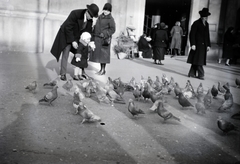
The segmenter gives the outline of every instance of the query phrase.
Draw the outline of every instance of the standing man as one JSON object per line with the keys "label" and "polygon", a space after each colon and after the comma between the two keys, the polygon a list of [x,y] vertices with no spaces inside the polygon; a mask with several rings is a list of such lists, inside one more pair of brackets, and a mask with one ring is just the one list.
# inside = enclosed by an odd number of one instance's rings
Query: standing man
{"label": "standing man", "polygon": [[50,52],[56,57],[56,58],[58,62],[62,52],[62,58],[61,62],[60,75],[61,75],[60,79],[64,81],[67,81],[66,77],[67,65],[69,54],[70,51],[74,53],[75,53],[78,47],[78,44],[80,36],[83,32],[89,32],[91,35],[92,31],[93,17],[98,17],[99,7],[94,3],[90,5],[87,5],[87,9],[79,9],[71,11],[71,12],[67,18],[61,26],[57,34],[54,42]]}
{"label": "standing man", "polygon": [[207,21],[207,17],[212,14],[210,13],[208,8],[203,8],[200,12],[199,10],[200,18],[193,23],[191,27],[190,34],[190,43],[191,49],[188,57],[187,62],[188,63],[192,64],[188,74],[188,77],[196,77],[202,80],[204,80],[204,72],[203,65],[206,65],[206,59],[207,51],[209,51],[211,46],[210,41],[209,29],[209,25]]}

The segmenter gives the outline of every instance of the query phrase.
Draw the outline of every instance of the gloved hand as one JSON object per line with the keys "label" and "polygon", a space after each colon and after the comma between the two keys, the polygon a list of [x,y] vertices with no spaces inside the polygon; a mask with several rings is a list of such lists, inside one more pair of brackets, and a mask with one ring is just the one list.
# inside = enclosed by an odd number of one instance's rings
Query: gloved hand
{"label": "gloved hand", "polygon": [[79,48],[78,47],[78,45],[76,41],[74,41],[73,40],[72,45],[74,48],[75,49]]}
{"label": "gloved hand", "polygon": [[100,32],[99,37],[104,38],[104,34],[102,32],[101,34]]}
{"label": "gloved hand", "polygon": [[93,51],[94,51],[96,47],[94,42],[92,40],[89,44],[89,45]]}
{"label": "gloved hand", "polygon": [[207,47],[207,51],[211,50],[210,49],[210,47]]}
{"label": "gloved hand", "polygon": [[194,45],[192,45],[191,48],[192,50],[196,50],[196,46]]}

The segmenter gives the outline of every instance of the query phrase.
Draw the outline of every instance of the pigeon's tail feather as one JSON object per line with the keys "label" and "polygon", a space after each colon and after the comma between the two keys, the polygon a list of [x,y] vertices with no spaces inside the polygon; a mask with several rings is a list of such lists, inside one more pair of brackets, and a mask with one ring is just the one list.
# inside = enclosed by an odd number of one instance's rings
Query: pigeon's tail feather
{"label": "pigeon's tail feather", "polygon": [[47,101],[43,98],[44,99],[40,99],[39,102],[45,102]]}
{"label": "pigeon's tail feather", "polygon": [[232,119],[236,119],[240,120],[240,112],[237,113],[232,115],[231,117]]}

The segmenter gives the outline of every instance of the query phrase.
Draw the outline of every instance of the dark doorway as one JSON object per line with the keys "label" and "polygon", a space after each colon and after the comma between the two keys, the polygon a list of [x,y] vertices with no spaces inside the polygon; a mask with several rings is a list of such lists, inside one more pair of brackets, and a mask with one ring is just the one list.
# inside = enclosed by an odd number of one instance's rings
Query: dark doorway
{"label": "dark doorway", "polygon": [[180,21],[185,35],[183,36],[182,41],[182,50],[181,54],[184,55],[184,51],[187,43],[188,32],[189,14],[190,14],[191,0],[146,0],[145,16],[144,27],[144,31],[147,35],[151,36],[152,21],[152,17],[156,15],[160,15],[160,22],[164,22],[168,27],[168,31],[170,31],[173,26],[175,25],[176,21]]}

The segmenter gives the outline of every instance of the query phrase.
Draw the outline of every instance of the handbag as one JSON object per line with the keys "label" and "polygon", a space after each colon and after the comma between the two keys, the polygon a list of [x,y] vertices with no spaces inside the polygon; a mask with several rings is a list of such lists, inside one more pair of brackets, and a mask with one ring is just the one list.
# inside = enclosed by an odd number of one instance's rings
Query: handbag
{"label": "handbag", "polygon": [[109,38],[104,38],[103,41],[102,46],[106,46],[110,45],[111,41],[111,37],[107,37]]}

